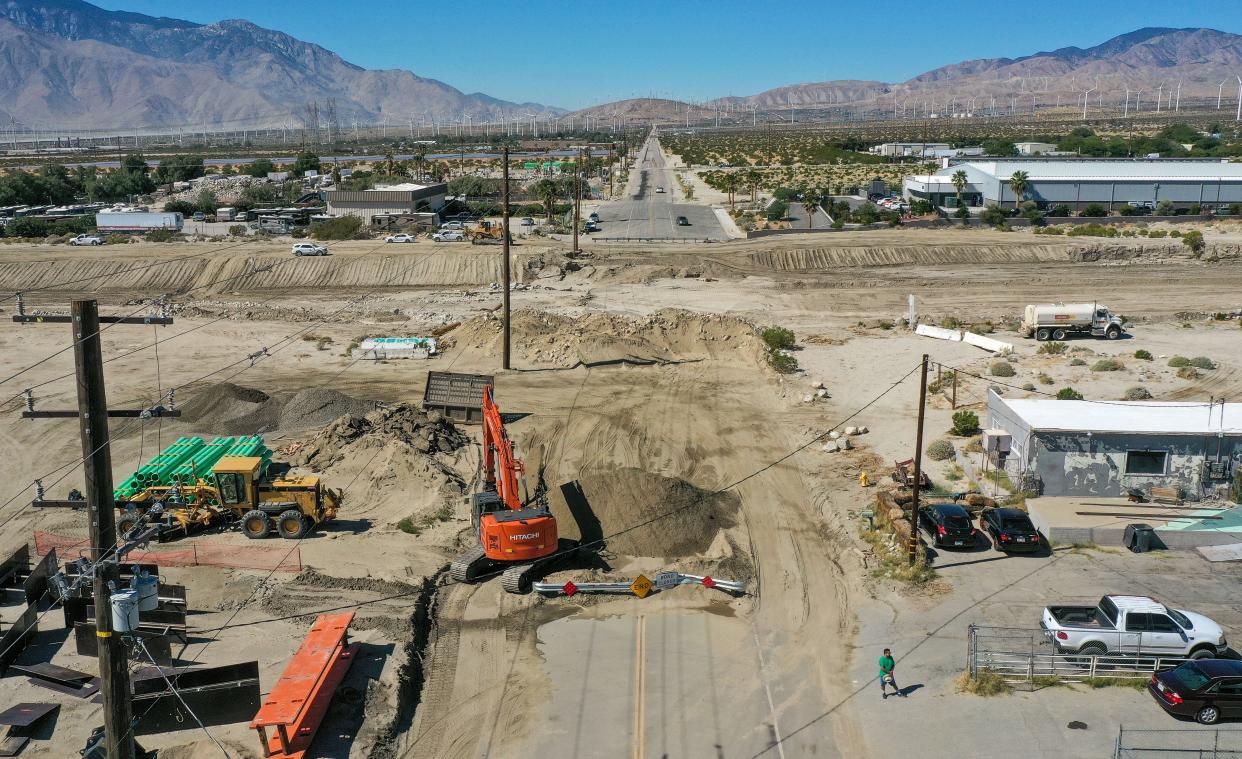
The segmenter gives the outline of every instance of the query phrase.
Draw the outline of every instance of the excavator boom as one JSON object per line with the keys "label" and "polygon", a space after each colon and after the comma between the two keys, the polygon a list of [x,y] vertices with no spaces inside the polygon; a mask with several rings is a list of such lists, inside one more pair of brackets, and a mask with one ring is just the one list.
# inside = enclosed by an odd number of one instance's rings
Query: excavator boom
{"label": "excavator boom", "polygon": [[518,476],[525,474],[524,465],[515,458],[512,443],[508,438],[499,409],[492,398],[492,387],[484,386],[482,407],[483,413],[484,473],[486,484],[499,495],[505,507],[510,510],[515,511],[523,508],[518,492]]}

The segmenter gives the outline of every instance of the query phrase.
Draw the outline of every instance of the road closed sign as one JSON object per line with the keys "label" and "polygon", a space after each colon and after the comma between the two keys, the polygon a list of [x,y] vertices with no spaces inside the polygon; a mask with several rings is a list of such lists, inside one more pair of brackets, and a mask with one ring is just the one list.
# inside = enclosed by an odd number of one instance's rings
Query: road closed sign
{"label": "road closed sign", "polygon": [[644,575],[640,574],[633,582],[630,586],[631,591],[639,598],[644,598],[652,592],[654,586],[651,580]]}

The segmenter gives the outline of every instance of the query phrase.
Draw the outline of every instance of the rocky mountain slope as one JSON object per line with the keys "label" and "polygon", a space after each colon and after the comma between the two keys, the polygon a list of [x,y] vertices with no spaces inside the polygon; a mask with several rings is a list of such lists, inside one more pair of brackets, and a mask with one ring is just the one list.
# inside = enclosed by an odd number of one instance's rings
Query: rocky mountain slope
{"label": "rocky mountain slope", "polygon": [[506,102],[480,93],[466,94],[444,83],[402,70],[368,70],[347,62],[330,50],[239,19],[205,24],[103,9],[80,0],[0,0],[0,121],[15,119],[31,126],[54,124],[61,127],[184,126],[188,128],[301,127],[309,120],[306,104],[319,103],[319,121],[327,121],[327,101],[333,100],[338,123],[385,121],[398,124],[411,118],[450,120],[469,115],[476,122],[512,115],[561,111],[540,104]]}

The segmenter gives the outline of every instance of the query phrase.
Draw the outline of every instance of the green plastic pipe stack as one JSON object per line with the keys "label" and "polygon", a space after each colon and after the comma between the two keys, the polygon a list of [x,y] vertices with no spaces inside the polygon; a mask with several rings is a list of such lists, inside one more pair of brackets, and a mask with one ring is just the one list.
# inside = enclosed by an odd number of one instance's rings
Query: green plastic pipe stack
{"label": "green plastic pipe stack", "polygon": [[171,477],[180,476],[183,482],[190,483],[195,475],[205,478],[209,475],[213,466],[233,444],[235,439],[231,437],[218,436],[205,446],[199,449],[188,459],[172,470]]}
{"label": "green plastic pipe stack", "polygon": [[236,439],[233,445],[224,455],[229,456],[258,457],[262,460],[259,467],[258,476],[262,478],[271,461],[273,452],[265,446],[262,436],[244,436]]}
{"label": "green plastic pipe stack", "polygon": [[198,437],[181,437],[114,489],[114,499],[123,500],[153,485],[169,484],[172,470],[188,459],[203,446],[203,440]]}

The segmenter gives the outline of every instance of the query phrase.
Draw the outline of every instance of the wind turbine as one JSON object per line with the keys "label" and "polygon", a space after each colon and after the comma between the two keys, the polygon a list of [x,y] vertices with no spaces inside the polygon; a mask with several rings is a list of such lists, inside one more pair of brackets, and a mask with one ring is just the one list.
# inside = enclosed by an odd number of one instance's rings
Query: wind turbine
{"label": "wind turbine", "polygon": [[1242,76],[1236,76],[1239,86],[1239,90],[1237,112],[1235,116],[1235,122],[1242,120]]}
{"label": "wind turbine", "polygon": [[1158,88],[1158,96],[1156,114],[1160,113],[1161,109],[1162,97],[1162,90],[1165,85],[1165,82],[1162,82]]}
{"label": "wind turbine", "polygon": [[1125,92],[1125,107],[1123,115],[1123,118],[1128,116],[1129,94],[1130,91],[1128,87],[1126,87]]}
{"label": "wind turbine", "polygon": [[1216,108],[1217,110],[1221,109],[1222,96],[1223,92],[1223,86],[1228,80],[1222,80],[1218,86],[1218,100]]}
{"label": "wind turbine", "polygon": [[1176,90],[1175,107],[1175,112],[1180,112],[1180,90],[1182,82],[1179,80]]}
{"label": "wind turbine", "polygon": [[1082,117],[1085,122],[1087,115],[1088,97],[1090,93],[1095,91],[1096,87],[1092,87],[1092,88],[1084,92],[1083,97],[1083,113]]}

